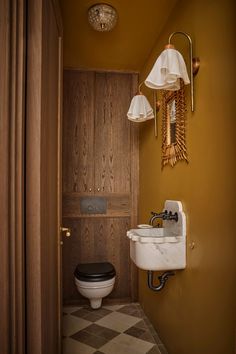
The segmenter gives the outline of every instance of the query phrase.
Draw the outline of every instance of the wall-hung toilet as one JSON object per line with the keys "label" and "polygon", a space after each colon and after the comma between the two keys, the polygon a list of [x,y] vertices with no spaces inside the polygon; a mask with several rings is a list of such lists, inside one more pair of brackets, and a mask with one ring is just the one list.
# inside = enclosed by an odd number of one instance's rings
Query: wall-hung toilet
{"label": "wall-hung toilet", "polygon": [[110,294],[113,289],[115,281],[116,272],[114,266],[108,262],[102,263],[96,263],[78,264],[75,270],[74,274],[75,278],[75,282],[77,289],[81,295],[89,299],[91,307],[94,309],[101,307],[102,302],[102,298],[103,298]]}

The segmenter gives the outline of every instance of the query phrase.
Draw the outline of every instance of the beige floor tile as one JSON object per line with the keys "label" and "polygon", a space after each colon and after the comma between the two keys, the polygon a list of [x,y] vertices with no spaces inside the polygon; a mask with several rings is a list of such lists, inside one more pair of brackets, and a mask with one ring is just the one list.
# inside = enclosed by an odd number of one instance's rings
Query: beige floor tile
{"label": "beige floor tile", "polygon": [[85,354],[90,354],[94,353],[95,349],[91,347],[70,338],[67,338],[63,340],[63,354],[80,354],[78,353]]}
{"label": "beige floor tile", "polygon": [[112,329],[119,332],[122,332],[126,330],[140,321],[140,318],[138,318],[121,313],[117,312],[112,312],[112,313],[97,321],[96,320],[96,324]]}
{"label": "beige floor tile", "polygon": [[68,315],[64,316],[63,317],[63,328],[62,332],[64,336],[70,336],[75,333],[82,329],[83,329],[91,324],[92,323],[88,321],[74,316]]}
{"label": "beige floor tile", "polygon": [[118,354],[122,354],[126,353],[133,354],[143,354],[148,352],[154,345],[151,343],[146,342],[141,340],[122,333],[106,344],[99,349],[102,352],[106,354],[112,354],[110,353]]}

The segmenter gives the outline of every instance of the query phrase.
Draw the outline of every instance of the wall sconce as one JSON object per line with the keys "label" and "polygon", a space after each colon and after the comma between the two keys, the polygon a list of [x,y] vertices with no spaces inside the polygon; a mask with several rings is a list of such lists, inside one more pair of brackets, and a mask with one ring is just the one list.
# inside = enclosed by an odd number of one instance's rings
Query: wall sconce
{"label": "wall sconce", "polygon": [[135,122],[142,122],[154,118],[155,130],[155,137],[157,137],[157,112],[159,111],[160,107],[160,103],[161,102],[157,101],[157,96],[156,91],[153,91],[153,104],[154,110],[151,106],[148,100],[141,90],[141,86],[145,83],[143,81],[141,84],[140,82],[138,89],[138,93],[132,98],[130,106],[127,115],[128,119]]}
{"label": "wall sconce", "polygon": [[[181,84],[180,79],[182,79],[185,85],[190,84],[191,96],[191,111],[193,112],[195,108],[194,103],[194,76],[197,74],[200,67],[200,59],[196,57],[193,59],[193,50],[192,39],[187,33],[180,31],[176,31],[169,36],[168,43],[163,51],[157,59],[150,73],[144,82],[147,87],[153,89],[153,95],[154,117],[150,116],[142,116],[143,119],[136,119],[137,122],[144,121],[151,118],[154,118],[155,126],[155,137],[157,137],[157,114],[160,108],[160,103],[157,99],[156,90],[176,91],[180,89],[182,85]],[[181,54],[174,47],[171,43],[172,37],[177,34],[184,35],[188,39],[189,43],[190,74],[190,80],[189,78],[185,62]],[[136,95],[131,102],[134,104],[134,99],[143,94],[140,91],[143,82],[139,85],[139,95]],[[138,117],[137,111],[142,105],[138,103],[134,105],[137,109],[136,114]],[[132,120],[129,116],[132,109],[131,105],[128,114],[128,118]],[[143,115],[143,108],[140,111],[140,116]],[[141,101],[141,98],[137,99]]]}
{"label": "wall sconce", "polygon": [[88,9],[88,20],[91,26],[97,31],[101,31],[103,32],[112,30],[115,26],[117,22],[118,17],[116,9],[110,5],[102,3],[98,3],[93,5]]}
{"label": "wall sconce", "polygon": [[[172,33],[169,37],[168,43],[165,47],[165,49],[160,55],[157,59],[154,65],[145,82],[146,86],[147,86],[153,89],[169,90],[172,91],[179,90],[180,86],[180,79],[183,79],[185,85],[190,83],[191,93],[191,111],[194,112],[194,83],[193,78],[197,73],[199,69],[200,65],[200,58],[193,58],[193,49],[191,37],[186,33],[181,31],[177,31]],[[189,79],[186,67],[184,60],[182,56],[174,47],[171,43],[172,37],[177,34],[184,35],[188,39],[189,43],[190,74],[190,81]]]}

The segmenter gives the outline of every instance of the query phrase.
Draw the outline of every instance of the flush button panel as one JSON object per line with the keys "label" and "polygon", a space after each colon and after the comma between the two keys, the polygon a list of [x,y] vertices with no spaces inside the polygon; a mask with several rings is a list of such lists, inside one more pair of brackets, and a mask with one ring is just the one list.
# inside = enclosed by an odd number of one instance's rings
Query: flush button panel
{"label": "flush button panel", "polygon": [[80,198],[80,212],[83,214],[106,214],[107,212],[107,198],[103,197],[84,197]]}

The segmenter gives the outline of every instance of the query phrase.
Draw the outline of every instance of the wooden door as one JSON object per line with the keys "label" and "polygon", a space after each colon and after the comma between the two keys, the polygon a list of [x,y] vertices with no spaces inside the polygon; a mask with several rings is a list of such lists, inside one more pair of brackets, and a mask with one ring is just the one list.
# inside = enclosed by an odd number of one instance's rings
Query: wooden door
{"label": "wooden door", "polygon": [[37,354],[60,354],[60,233],[59,229],[60,225],[60,124],[61,88],[61,44],[62,28],[57,3],[53,0],[29,0],[28,4],[27,49],[27,95],[26,99],[27,105],[26,132],[26,257],[27,321],[27,352]]}

